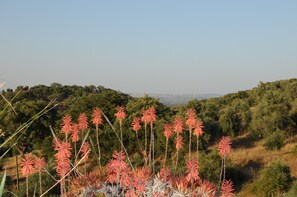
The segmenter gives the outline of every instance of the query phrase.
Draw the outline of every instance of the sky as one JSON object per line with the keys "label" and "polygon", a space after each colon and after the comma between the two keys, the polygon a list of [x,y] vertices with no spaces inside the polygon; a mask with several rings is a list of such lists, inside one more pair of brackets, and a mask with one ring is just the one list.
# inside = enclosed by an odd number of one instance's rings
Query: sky
{"label": "sky", "polygon": [[196,94],[204,94],[209,93],[224,94],[252,88],[258,85],[260,81],[264,82],[297,77],[297,0],[291,0],[256,0],[240,1],[236,0],[182,1],[178,0],[122,1],[77,1],[73,0],[51,1],[30,0],[24,1],[0,1],[0,82],[7,82],[3,88],[15,88],[20,85],[32,86],[41,84],[48,85],[55,82],[65,85],[98,85],[128,93]]}

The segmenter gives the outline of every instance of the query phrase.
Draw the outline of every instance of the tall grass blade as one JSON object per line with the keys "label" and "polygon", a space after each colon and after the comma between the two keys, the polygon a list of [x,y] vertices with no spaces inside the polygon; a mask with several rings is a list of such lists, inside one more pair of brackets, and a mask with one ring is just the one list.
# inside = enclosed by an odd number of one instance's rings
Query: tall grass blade
{"label": "tall grass blade", "polygon": [[2,196],[4,189],[5,182],[6,178],[6,170],[4,174],[5,175],[3,175],[0,187],[0,197]]}

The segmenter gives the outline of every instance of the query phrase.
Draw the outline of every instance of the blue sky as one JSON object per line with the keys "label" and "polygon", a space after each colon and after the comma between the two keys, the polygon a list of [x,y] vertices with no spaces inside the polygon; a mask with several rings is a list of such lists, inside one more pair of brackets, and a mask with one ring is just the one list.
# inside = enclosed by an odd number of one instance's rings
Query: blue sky
{"label": "blue sky", "polygon": [[54,82],[70,85],[100,85],[129,93],[164,93],[183,94],[216,93],[223,94],[251,88],[257,85],[261,81],[271,81],[297,77],[297,0],[278,1],[271,0],[227,1],[127,1],[29,1],[0,1],[0,80],[6,82],[5,88],[14,88],[19,85],[25,85],[50,84]]}

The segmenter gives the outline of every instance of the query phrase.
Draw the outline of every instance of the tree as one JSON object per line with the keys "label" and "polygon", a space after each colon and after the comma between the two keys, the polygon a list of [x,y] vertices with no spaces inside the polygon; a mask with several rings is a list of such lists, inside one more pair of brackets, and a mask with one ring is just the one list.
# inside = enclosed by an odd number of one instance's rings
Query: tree
{"label": "tree", "polygon": [[267,196],[280,196],[281,193],[285,192],[289,189],[292,182],[292,178],[290,174],[290,168],[287,166],[279,162],[274,162],[276,163],[273,163],[269,166],[263,169],[260,173],[260,177],[254,182],[252,186],[253,188],[253,192],[259,194],[263,194]]}

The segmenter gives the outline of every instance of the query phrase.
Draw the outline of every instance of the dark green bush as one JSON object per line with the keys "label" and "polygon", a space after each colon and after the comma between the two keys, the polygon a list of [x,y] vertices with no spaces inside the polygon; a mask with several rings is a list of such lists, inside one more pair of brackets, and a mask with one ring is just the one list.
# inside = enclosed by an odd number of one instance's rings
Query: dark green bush
{"label": "dark green bush", "polygon": [[217,183],[219,180],[221,166],[221,158],[219,155],[217,150],[213,150],[212,152],[208,154],[200,153],[199,158],[199,170],[200,176],[204,179],[206,179],[214,183]]}
{"label": "dark green bush", "polygon": [[289,191],[286,196],[287,197],[296,197],[297,195],[297,180],[295,180],[292,184],[292,185]]}
{"label": "dark green bush", "polygon": [[287,166],[279,162],[274,162],[276,163],[273,163],[269,166],[265,168],[260,172],[260,176],[252,185],[252,189],[253,193],[258,194],[256,195],[263,194],[263,196],[278,196],[282,193],[287,192],[290,187],[292,180],[290,173],[290,168]]}
{"label": "dark green bush", "polygon": [[281,132],[276,132],[266,138],[264,144],[265,149],[268,150],[278,150],[283,146],[285,137]]}

